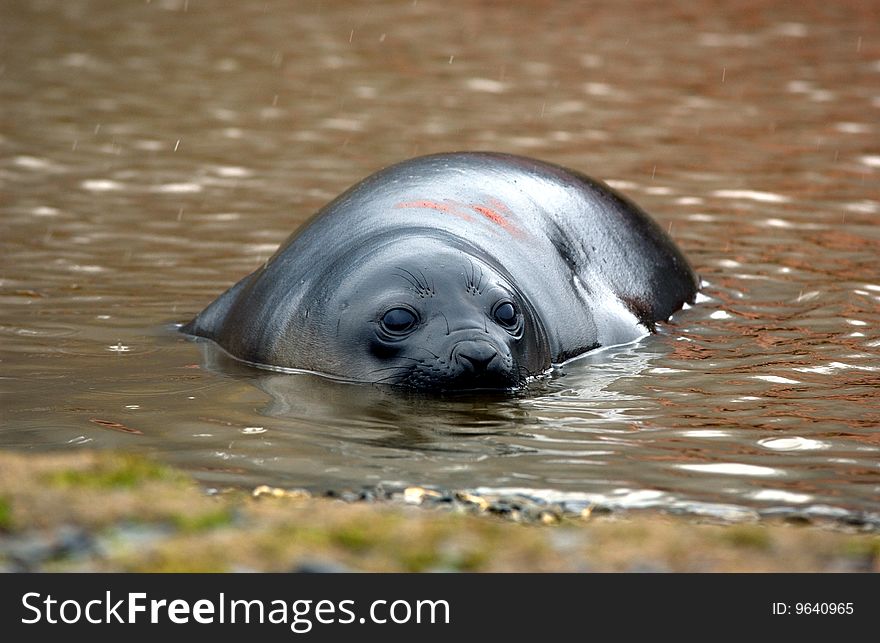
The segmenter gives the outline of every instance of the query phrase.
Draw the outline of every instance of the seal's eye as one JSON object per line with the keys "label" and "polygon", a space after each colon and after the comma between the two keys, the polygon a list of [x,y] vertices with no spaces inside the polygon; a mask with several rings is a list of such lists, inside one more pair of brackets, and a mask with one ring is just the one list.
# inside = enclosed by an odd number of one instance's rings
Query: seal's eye
{"label": "seal's eye", "polygon": [[494,320],[501,325],[508,328],[516,326],[518,319],[517,311],[514,305],[510,302],[503,302],[495,307],[493,314]]}
{"label": "seal's eye", "polygon": [[416,324],[418,320],[416,314],[412,311],[406,308],[393,308],[384,313],[381,319],[381,323],[384,329],[393,334],[399,334],[404,333],[412,329]]}

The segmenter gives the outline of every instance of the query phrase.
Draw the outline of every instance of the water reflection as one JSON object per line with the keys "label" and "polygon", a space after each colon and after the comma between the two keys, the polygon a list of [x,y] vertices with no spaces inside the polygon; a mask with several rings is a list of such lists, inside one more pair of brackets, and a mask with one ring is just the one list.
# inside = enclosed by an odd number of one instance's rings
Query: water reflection
{"label": "water reflection", "polygon": [[[211,342],[199,340],[204,369],[218,375],[246,382],[268,395],[269,402],[258,409],[259,414],[283,420],[286,431],[323,431],[342,441],[387,451],[390,457],[400,457],[400,452],[405,450],[483,456],[501,456],[515,453],[552,454],[553,432],[594,431],[611,434],[619,431],[616,422],[637,422],[637,396],[612,391],[609,386],[621,377],[639,375],[657,354],[634,345],[597,352],[569,364],[547,378],[532,383],[528,390],[516,393],[452,393],[441,396],[422,394],[388,387],[339,381],[312,374],[278,373],[254,368],[237,361]],[[570,436],[558,442],[569,447],[578,440]],[[568,406],[576,413],[575,417],[558,415]]]}

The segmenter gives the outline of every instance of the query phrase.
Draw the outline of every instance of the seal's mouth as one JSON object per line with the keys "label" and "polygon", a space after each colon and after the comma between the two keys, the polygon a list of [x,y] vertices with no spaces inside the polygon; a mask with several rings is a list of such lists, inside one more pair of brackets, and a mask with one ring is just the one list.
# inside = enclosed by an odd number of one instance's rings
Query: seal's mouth
{"label": "seal's mouth", "polygon": [[467,366],[462,366],[443,371],[415,366],[394,378],[386,380],[383,384],[402,389],[437,392],[460,392],[515,391],[525,387],[529,378],[529,374],[510,369],[475,370]]}
{"label": "seal's mouth", "polygon": [[483,336],[466,335],[458,339],[439,355],[427,351],[422,352],[420,359],[405,357],[410,360],[405,367],[389,367],[390,377],[385,378],[384,383],[398,387],[438,392],[481,391],[502,391],[519,389],[525,385],[529,374],[524,373],[506,347]]}
{"label": "seal's mouth", "polygon": [[437,382],[437,389],[443,391],[464,391],[511,390],[520,388],[525,385],[525,379],[520,379],[510,374],[488,374],[478,373],[476,374],[465,374],[461,376],[444,381]]}

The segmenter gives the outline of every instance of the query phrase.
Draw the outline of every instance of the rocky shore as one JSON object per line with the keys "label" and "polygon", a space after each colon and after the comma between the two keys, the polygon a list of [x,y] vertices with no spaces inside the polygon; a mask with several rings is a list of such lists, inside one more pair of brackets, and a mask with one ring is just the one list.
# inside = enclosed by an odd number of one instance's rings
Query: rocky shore
{"label": "rocky shore", "polygon": [[460,571],[499,572],[692,572],[777,571],[880,572],[880,534],[863,526],[779,520],[725,524],[653,513],[611,514],[589,507],[573,512],[521,498],[490,498],[463,492],[445,492],[417,487],[391,491],[345,491],[316,496],[304,491],[264,487],[208,492],[186,474],[142,457],[100,452],[31,455],[0,450],[0,571],[224,572],[229,571],[318,572],[361,571],[448,572]]}

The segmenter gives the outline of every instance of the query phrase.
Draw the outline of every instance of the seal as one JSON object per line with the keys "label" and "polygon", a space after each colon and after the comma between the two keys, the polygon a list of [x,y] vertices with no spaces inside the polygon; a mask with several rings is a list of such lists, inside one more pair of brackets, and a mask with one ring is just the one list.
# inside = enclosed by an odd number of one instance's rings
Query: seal
{"label": "seal", "polygon": [[556,365],[598,348],[630,342],[656,330],[655,325],[695,298],[700,280],[667,234],[638,206],[602,182],[564,167],[520,156],[485,152],[462,152],[426,156],[404,161],[371,175],[333,200],[294,233],[263,266],[234,285],[182,328],[183,332],[212,340],[241,361],[276,370],[309,371],[346,380],[387,384],[421,390],[516,389]]}

